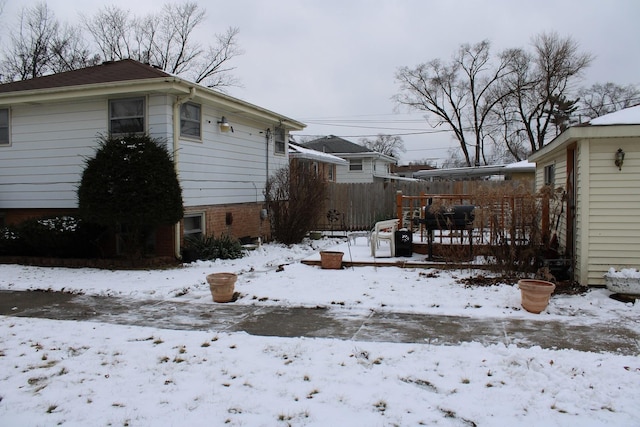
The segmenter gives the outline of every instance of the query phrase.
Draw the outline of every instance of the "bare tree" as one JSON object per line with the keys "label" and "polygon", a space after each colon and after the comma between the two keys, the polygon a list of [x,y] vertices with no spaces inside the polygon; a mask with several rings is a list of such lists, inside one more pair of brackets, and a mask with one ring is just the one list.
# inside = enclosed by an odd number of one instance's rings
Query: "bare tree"
{"label": "bare tree", "polygon": [[579,45],[570,37],[561,38],[557,33],[544,33],[533,38],[533,54],[518,49],[514,50],[512,56],[513,60],[509,63],[511,71],[504,81],[510,95],[506,106],[508,122],[500,123],[508,129],[507,135],[524,133],[531,152],[540,150],[552,135],[549,130],[554,130],[554,113],[557,109],[559,101],[569,93],[575,80],[579,79],[582,72],[592,63],[592,55],[579,52]]}
{"label": "bare tree", "polygon": [[129,18],[128,12],[121,9],[115,6],[106,6],[101,9],[92,17],[88,17],[82,16],[83,24],[92,36],[94,41],[104,61],[113,61],[128,58],[140,60],[141,56],[133,52],[131,44],[134,25],[134,21]]}
{"label": "bare tree", "polygon": [[205,17],[205,11],[199,9],[197,4],[188,2],[178,5],[165,4],[158,21],[159,27],[152,47],[151,58],[155,65],[172,74],[181,74],[187,72],[203,51],[201,47],[191,36],[196,27],[202,23]]}
{"label": "bare tree", "polygon": [[[465,161],[468,166],[480,164],[482,155],[484,134],[483,129],[493,107],[497,103],[505,96],[496,90],[499,82],[510,71],[507,67],[509,57],[500,54],[496,65],[492,64],[490,53],[490,42],[486,40],[474,45],[463,44],[450,62],[445,65],[439,58],[413,68],[403,67],[396,72],[396,80],[400,85],[401,92],[394,97],[395,102],[413,109],[427,112],[427,119],[435,117],[434,127],[444,124],[452,129],[461,149]],[[469,147],[475,147],[475,156],[472,163]]]}
{"label": "bare tree", "polygon": [[20,15],[19,25],[11,37],[11,41],[3,56],[1,63],[3,77],[2,81],[22,80],[41,76],[52,73],[66,71],[95,63],[96,58],[90,54],[86,43],[82,38],[77,28],[66,25],[62,26],[46,3],[42,2],[28,8],[23,8]]}
{"label": "bare tree", "polygon": [[22,80],[37,77],[45,74],[52,55],[50,47],[57,32],[59,25],[52,12],[45,3],[40,3],[31,8],[23,8],[20,15],[20,24],[17,30],[11,37],[11,44],[4,56],[7,58],[3,62],[3,81]]}
{"label": "bare tree", "polygon": [[396,135],[392,135],[378,134],[375,140],[364,138],[359,140],[359,144],[373,151],[396,158],[399,158],[401,152],[407,152],[401,137]]}
{"label": "bare tree", "polygon": [[637,86],[633,85],[621,86],[611,82],[603,84],[595,84],[588,88],[582,88],[577,92],[580,99],[580,104],[582,108],[579,110],[580,114],[585,116],[590,119],[638,104],[640,103],[640,91]]}
{"label": "bare tree", "polygon": [[57,73],[81,68],[94,65],[100,63],[100,56],[90,51],[88,45],[81,35],[79,28],[71,26],[65,24],[53,40],[51,48],[53,56],[49,68],[52,73]]}
{"label": "bare tree", "polygon": [[129,12],[114,6],[104,7],[92,17],[84,17],[84,24],[106,60],[118,60],[130,58],[156,66],[170,73],[183,76],[197,83],[220,89],[239,84],[231,74],[234,68],[230,66],[230,60],[243,53],[237,42],[239,28],[229,28],[225,33],[216,35],[215,43],[205,46],[201,45],[194,36],[195,30],[203,24],[206,14],[194,1],[175,5],[166,4],[158,15],[151,14],[143,17],[131,16]]}

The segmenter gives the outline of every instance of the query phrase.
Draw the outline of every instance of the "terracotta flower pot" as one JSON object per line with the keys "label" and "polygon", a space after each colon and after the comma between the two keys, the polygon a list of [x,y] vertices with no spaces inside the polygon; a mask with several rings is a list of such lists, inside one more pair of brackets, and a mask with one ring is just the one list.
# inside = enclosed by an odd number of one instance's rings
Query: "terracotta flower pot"
{"label": "terracotta flower pot", "polygon": [[344,254],[343,252],[335,251],[320,251],[321,261],[321,268],[326,269],[341,269],[342,265],[342,258]]}
{"label": "terracotta flower pot", "polygon": [[548,305],[551,295],[556,287],[554,283],[542,280],[532,279],[522,279],[518,281],[519,290],[521,290],[521,305],[526,311],[537,314],[545,310]]}
{"label": "terracotta flower pot", "polygon": [[214,302],[224,303],[229,302],[233,299],[235,284],[237,279],[237,275],[233,273],[215,273],[207,275],[206,279],[209,285],[212,296]]}

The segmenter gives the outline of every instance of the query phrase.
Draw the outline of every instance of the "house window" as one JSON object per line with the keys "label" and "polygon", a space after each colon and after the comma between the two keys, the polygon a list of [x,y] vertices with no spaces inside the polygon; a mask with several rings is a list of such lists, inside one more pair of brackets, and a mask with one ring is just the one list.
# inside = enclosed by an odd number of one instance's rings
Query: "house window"
{"label": "house window", "polygon": [[336,166],[334,165],[328,165],[328,181],[332,181],[331,182],[335,181],[335,170]]}
{"label": "house window", "polygon": [[193,103],[186,103],[181,105],[180,118],[180,136],[200,139],[201,135],[201,106]]}
{"label": "house window", "polygon": [[555,182],[555,166],[556,165],[553,164],[545,166],[544,171],[544,184],[547,185],[553,186]]}
{"label": "house window", "polygon": [[203,226],[204,222],[204,215],[200,213],[201,214],[192,214],[184,216],[184,234],[185,238],[189,237],[196,238],[201,238],[204,234],[204,230]]}
{"label": "house window", "polygon": [[144,98],[132,98],[128,99],[109,100],[109,132],[112,134],[132,134],[145,132],[145,105]]}
{"label": "house window", "polygon": [[349,162],[349,171],[361,171],[363,170],[363,166],[362,159],[350,159]]}
{"label": "house window", "polygon": [[9,108],[4,108],[0,110],[0,146],[6,146],[10,145],[10,139],[9,116]]}
{"label": "house window", "polygon": [[284,127],[280,126],[275,128],[274,142],[275,148],[275,153],[278,154],[285,154],[285,131]]}

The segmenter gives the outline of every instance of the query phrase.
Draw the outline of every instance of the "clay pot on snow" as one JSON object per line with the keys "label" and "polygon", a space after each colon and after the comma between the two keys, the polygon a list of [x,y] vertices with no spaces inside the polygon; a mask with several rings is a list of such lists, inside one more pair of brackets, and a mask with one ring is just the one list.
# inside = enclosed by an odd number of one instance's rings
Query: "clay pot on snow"
{"label": "clay pot on snow", "polygon": [[518,281],[518,286],[521,291],[521,305],[526,311],[537,314],[545,310],[548,305],[551,295],[556,287],[554,283],[542,280],[534,279],[522,279]]}
{"label": "clay pot on snow", "polygon": [[229,302],[233,299],[235,284],[237,279],[237,275],[233,273],[215,273],[207,275],[206,279],[209,285],[212,296],[214,302],[223,303]]}
{"label": "clay pot on snow", "polygon": [[342,260],[344,253],[337,251],[320,251],[321,261],[321,269],[341,269],[342,265]]}

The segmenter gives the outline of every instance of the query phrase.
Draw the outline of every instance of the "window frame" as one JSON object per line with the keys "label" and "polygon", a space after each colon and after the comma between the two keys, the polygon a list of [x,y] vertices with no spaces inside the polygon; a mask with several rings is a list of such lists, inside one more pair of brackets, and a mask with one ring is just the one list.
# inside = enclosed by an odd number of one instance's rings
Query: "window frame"
{"label": "window frame", "polygon": [[[200,141],[202,141],[202,105],[197,103],[191,102],[186,102],[181,105],[180,110],[180,137]],[[187,118],[183,115],[183,111],[186,111],[187,106],[196,107],[198,110],[198,119]],[[198,133],[197,135],[186,133],[184,129],[183,122],[197,123],[197,127]]]}
{"label": "window frame", "polygon": [[544,175],[543,177],[544,181],[544,185],[549,185],[553,186],[555,183],[555,164],[549,164],[544,167]]}
{"label": "window frame", "polygon": [[[196,212],[192,213],[184,214],[183,221],[183,234],[184,238],[195,236],[204,237],[206,232],[205,227],[205,216],[204,212]],[[198,228],[193,228],[187,229],[187,221],[186,223],[187,218],[199,218],[200,223]]]}
{"label": "window frame", "polygon": [[7,122],[6,126],[1,126],[0,124],[0,130],[6,128],[6,132],[7,136],[6,141],[1,140],[0,138],[0,147],[7,147],[11,146],[12,139],[11,136],[11,112],[10,108],[6,107],[8,108],[0,108],[0,113],[6,111],[7,118]]}
{"label": "window frame", "polygon": [[327,177],[328,181],[333,182],[335,182],[336,178],[336,165],[332,164],[328,164],[328,170]]}
{"label": "window frame", "polygon": [[349,172],[363,172],[364,169],[363,164],[364,163],[362,158],[353,158],[349,159]]}
{"label": "window frame", "polygon": [[[138,135],[145,134],[147,131],[147,101],[146,97],[143,96],[139,97],[117,98],[108,99],[108,130],[110,135],[127,135],[131,134]],[[128,101],[142,101],[142,115],[116,117],[114,118],[112,114],[112,104],[119,102],[125,102]],[[142,129],[137,131],[113,132],[113,124],[115,121],[134,120],[137,119],[142,119]]]}
{"label": "window frame", "polygon": [[286,155],[286,131],[284,126],[277,126],[274,130],[274,154],[279,155]]}

